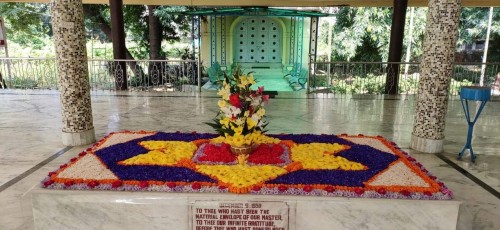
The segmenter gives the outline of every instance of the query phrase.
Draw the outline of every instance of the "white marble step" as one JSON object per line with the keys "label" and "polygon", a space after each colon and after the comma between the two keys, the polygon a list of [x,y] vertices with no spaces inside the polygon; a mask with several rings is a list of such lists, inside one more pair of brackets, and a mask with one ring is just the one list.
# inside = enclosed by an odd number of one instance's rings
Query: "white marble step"
{"label": "white marble step", "polygon": [[[40,189],[36,188],[32,191],[33,209],[35,228],[40,230],[53,229],[206,229],[214,230],[235,228],[247,230],[262,229],[299,230],[308,229],[320,230],[341,229],[432,229],[441,230],[456,229],[460,201],[403,200],[389,199],[340,198],[332,197],[248,195],[192,193],[121,192],[85,191],[64,191]],[[228,208],[229,204],[248,204],[249,208],[232,207],[225,217],[220,212],[223,206]],[[207,216],[195,216],[202,213]],[[265,228],[271,224],[275,227]]]}

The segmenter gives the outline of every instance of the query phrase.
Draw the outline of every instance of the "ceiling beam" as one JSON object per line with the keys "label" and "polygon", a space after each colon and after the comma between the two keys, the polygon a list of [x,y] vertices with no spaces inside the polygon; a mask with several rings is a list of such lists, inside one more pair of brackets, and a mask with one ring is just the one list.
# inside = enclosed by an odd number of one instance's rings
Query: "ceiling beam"
{"label": "ceiling beam", "polygon": [[[392,7],[393,3],[393,0],[277,0],[273,1],[267,0],[123,0],[123,4],[136,5],[169,5],[192,6],[259,6],[282,7],[326,7],[341,6],[364,7]],[[488,7],[492,6],[496,7],[500,7],[500,0],[462,0],[462,7]],[[428,5],[428,0],[408,0],[408,6],[425,7]],[[109,0],[83,0],[83,4],[109,4]],[[47,3],[51,0],[2,0],[2,2],[36,2]]]}

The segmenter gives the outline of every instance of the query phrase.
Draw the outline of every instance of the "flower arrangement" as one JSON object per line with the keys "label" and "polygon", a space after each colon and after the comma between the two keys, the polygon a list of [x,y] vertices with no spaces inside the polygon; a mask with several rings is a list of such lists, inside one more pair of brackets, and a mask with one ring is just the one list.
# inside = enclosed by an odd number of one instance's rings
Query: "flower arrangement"
{"label": "flower arrangement", "polygon": [[42,187],[54,189],[132,191],[242,193],[269,195],[275,194],[344,197],[439,200],[452,198],[452,192],[441,182],[412,157],[400,149],[396,144],[378,136],[377,137],[341,135],[285,134],[261,136],[260,144],[248,158],[248,164],[238,164],[238,155],[232,154],[227,143],[222,142],[225,137],[206,133],[187,133],[137,132],[126,131],[111,134],[48,174],[42,182]]}
{"label": "flower arrangement", "polygon": [[263,95],[264,87],[260,87],[256,90],[252,90],[251,86],[256,83],[251,72],[244,75],[240,66],[236,64],[232,76],[225,75],[222,87],[217,94],[223,98],[217,102],[220,109],[214,120],[214,123],[206,123],[215,129],[218,134],[225,138],[224,142],[234,147],[249,146],[260,138],[265,131],[264,129],[269,124],[264,121],[265,113],[264,105],[268,104],[269,95]]}

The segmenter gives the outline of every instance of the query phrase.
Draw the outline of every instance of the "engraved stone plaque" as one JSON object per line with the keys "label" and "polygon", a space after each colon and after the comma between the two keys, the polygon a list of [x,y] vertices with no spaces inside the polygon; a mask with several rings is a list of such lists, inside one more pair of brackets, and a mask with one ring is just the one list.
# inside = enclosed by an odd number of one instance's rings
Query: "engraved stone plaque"
{"label": "engraved stone plaque", "polygon": [[265,201],[195,201],[192,205],[191,216],[192,230],[284,230],[288,229],[289,211],[288,206],[285,202]]}

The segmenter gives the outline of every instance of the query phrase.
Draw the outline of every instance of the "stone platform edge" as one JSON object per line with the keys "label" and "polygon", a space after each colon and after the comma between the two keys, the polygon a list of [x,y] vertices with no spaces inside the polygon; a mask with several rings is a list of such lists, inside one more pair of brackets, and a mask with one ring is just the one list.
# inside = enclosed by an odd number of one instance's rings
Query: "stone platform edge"
{"label": "stone platform edge", "polygon": [[231,194],[137,192],[48,190],[40,188],[35,188],[29,192],[32,197],[32,201],[35,229],[62,229],[70,227],[78,229],[163,229],[167,226],[172,229],[194,229],[192,222],[193,205],[197,202],[213,201],[218,202],[284,202],[288,208],[288,230],[313,229],[359,229],[359,225],[368,226],[375,229],[456,229],[459,207],[461,202],[453,200],[417,200],[329,197]]}

